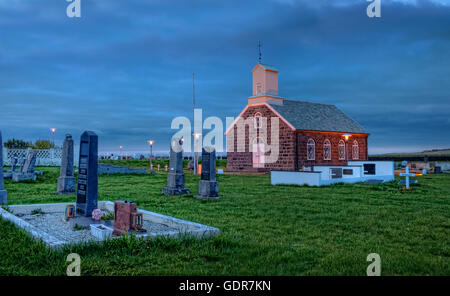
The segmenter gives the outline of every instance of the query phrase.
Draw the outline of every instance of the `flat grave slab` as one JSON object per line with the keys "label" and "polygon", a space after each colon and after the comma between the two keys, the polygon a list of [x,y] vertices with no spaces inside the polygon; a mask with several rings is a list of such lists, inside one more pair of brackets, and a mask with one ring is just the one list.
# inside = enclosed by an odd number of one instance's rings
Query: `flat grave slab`
{"label": "flat grave slab", "polygon": [[[64,221],[65,209],[67,205],[75,205],[75,203],[58,203],[55,204],[10,205],[9,208],[12,212],[12,214],[1,208],[0,209],[0,216],[4,219],[8,220],[26,231],[34,237],[43,241],[49,246],[53,248],[61,247],[65,245],[87,242],[98,242],[102,241],[92,235],[89,229],[75,230],[72,223]],[[160,236],[173,237],[180,237],[185,235],[189,235],[201,238],[205,238],[219,234],[220,230],[217,228],[180,219],[140,209],[138,209],[143,215],[145,233],[136,234],[136,237],[148,238]],[[105,212],[114,213],[114,203],[110,201],[98,201],[98,208]],[[111,239],[116,239],[121,237],[113,235]],[[36,214],[37,210],[43,214]]]}

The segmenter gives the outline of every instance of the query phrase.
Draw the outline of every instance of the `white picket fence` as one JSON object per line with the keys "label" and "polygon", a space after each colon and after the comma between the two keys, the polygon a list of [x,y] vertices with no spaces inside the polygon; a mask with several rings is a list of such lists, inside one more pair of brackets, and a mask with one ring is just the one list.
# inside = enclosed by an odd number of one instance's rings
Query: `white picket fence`
{"label": "white picket fence", "polygon": [[[36,162],[36,166],[60,166],[61,164],[62,148],[56,148],[54,149],[38,150]],[[3,148],[3,161],[5,166],[10,166],[15,158],[13,157],[18,157],[19,161],[23,158],[27,158],[26,157],[31,148],[25,149],[13,149]]]}

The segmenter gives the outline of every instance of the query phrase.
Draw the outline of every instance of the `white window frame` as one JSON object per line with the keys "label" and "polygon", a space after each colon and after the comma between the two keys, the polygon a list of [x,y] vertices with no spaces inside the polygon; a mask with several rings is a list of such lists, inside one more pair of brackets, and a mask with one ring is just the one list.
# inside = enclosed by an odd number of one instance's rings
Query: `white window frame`
{"label": "white window frame", "polygon": [[[345,160],[346,156],[346,152],[345,149],[346,151],[345,145],[346,145],[344,141],[345,140],[340,140],[338,146],[338,154],[339,160]],[[341,148],[343,149],[341,155]]]}
{"label": "white window frame", "polygon": [[[331,150],[332,146],[331,145],[331,141],[329,139],[325,139],[323,146],[323,150],[324,156],[323,154],[324,160],[330,160],[332,159]],[[326,156],[326,150],[327,146],[329,148],[328,152],[329,154],[327,158]]]}
{"label": "white window frame", "polygon": [[[315,160],[315,141],[311,138],[309,138],[307,142],[307,160]],[[314,157],[310,158],[309,147],[312,146],[313,152],[313,156]]]}
{"label": "white window frame", "polygon": [[354,140],[352,146],[352,159],[355,160],[359,160],[359,144],[357,140]]}
{"label": "white window frame", "polygon": [[262,128],[262,114],[260,112],[256,112],[258,113],[255,113],[254,118],[254,127],[255,129],[259,129]]}

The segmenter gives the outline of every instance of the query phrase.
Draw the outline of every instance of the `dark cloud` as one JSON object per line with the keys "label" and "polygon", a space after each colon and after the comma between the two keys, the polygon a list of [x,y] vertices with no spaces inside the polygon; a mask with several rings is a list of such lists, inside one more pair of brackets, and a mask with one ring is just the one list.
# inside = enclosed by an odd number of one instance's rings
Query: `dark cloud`
{"label": "dark cloud", "polygon": [[0,0],[0,84],[1,128],[5,138],[16,137],[30,139],[49,137],[49,127],[57,127],[60,139],[68,131],[77,137],[84,129],[96,130],[101,136],[101,149],[108,152],[122,145],[131,150],[146,150],[146,139],[156,139],[156,150],[165,150],[171,135],[170,122],[176,116],[192,116],[192,71],[196,72],[198,106],[204,108],[204,116],[236,116],[245,105],[251,90],[251,70],[257,60],[257,40],[263,40],[263,61],[280,68],[280,92],[284,97],[335,104],[371,131],[370,143],[372,151],[450,147],[450,140],[441,134],[450,128],[450,76],[450,10],[449,1],[382,1],[382,18],[370,20],[366,15],[367,1],[297,1],[293,0],[207,1],[82,0],[82,19],[68,19],[65,14],[67,4],[64,0],[52,1]]}

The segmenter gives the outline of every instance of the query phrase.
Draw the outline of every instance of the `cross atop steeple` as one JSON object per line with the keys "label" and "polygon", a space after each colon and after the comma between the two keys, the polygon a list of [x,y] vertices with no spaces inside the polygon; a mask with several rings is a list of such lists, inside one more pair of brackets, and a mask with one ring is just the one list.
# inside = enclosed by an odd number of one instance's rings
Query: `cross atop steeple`
{"label": "cross atop steeple", "polygon": [[261,48],[261,43],[259,40],[258,44],[259,54],[258,63],[261,64],[262,57]]}

